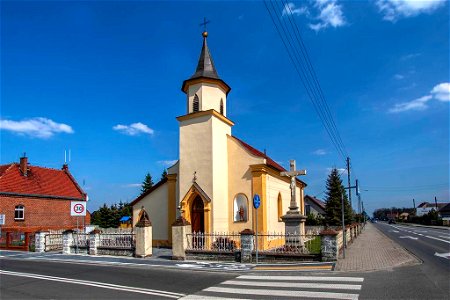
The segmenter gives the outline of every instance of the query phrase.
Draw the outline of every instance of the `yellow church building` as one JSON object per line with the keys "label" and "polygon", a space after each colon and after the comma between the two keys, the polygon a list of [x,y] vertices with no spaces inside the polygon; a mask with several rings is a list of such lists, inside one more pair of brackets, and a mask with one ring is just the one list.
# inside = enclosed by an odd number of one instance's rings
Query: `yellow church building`
{"label": "yellow church building", "polygon": [[[169,175],[131,203],[133,207],[133,225],[135,225],[142,207],[146,210],[152,223],[154,244],[171,245],[171,226],[180,215],[192,224],[192,231],[208,233],[219,232],[239,232],[245,229],[261,232],[273,232],[284,233],[286,227],[281,218],[288,210],[291,198],[290,178],[279,175],[285,169],[269,157],[231,134],[234,122],[227,118],[227,97],[231,89],[229,85],[219,77],[213,62],[207,43],[207,32],[203,32],[203,44],[197,67],[194,74],[182,83],[181,89],[186,95],[186,114],[176,118],[179,123],[179,160],[167,170]],[[296,201],[300,209],[300,213],[304,215],[304,182],[296,178]],[[260,195],[261,205],[256,211],[252,205],[252,199],[255,194]],[[256,229],[255,220],[255,213],[258,219]]]}

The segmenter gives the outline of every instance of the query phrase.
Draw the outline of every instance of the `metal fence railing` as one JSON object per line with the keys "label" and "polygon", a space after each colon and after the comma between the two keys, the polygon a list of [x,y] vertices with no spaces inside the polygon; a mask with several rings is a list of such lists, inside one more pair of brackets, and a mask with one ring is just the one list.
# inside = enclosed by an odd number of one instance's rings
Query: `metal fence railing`
{"label": "metal fence railing", "polygon": [[[289,234],[273,232],[272,233],[259,233],[257,237],[258,244],[258,251],[262,253],[275,254],[320,254],[321,250],[321,239],[320,235],[312,234]],[[256,236],[255,238],[254,249],[256,249]]]}
{"label": "metal fence railing", "polygon": [[196,251],[204,251],[227,252],[232,252],[237,249],[240,249],[240,233],[210,233],[194,232],[186,235],[187,241],[187,250]]}
{"label": "metal fence railing", "polygon": [[127,250],[127,249],[131,250],[135,248],[135,234],[129,233],[103,233],[99,234],[99,236],[100,240],[99,244],[99,248],[108,249],[122,249]]}
{"label": "metal fence railing", "polygon": [[63,248],[63,235],[61,234],[54,234],[50,233],[52,234],[46,234],[45,237],[45,251],[53,251],[62,250]]}

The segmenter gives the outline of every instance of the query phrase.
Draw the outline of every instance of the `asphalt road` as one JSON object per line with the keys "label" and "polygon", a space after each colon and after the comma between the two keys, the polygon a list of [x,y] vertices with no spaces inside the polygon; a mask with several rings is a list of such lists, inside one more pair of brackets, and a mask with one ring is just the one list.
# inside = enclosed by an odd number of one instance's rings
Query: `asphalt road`
{"label": "asphalt road", "polygon": [[147,299],[176,299],[186,295],[195,293],[205,288],[238,276],[238,274],[222,272],[210,272],[161,268],[143,268],[120,266],[75,264],[58,262],[6,259],[1,259],[0,264],[0,299],[7,299]]}
{"label": "asphalt road", "polygon": [[[450,231],[441,229],[436,229],[429,227],[417,227],[395,224],[389,224],[381,222],[376,224],[376,227],[389,237],[423,261],[423,264],[411,269],[416,269],[416,276],[424,276],[423,281],[434,284],[435,290],[440,291],[450,299]],[[399,269],[400,273],[403,270]]]}

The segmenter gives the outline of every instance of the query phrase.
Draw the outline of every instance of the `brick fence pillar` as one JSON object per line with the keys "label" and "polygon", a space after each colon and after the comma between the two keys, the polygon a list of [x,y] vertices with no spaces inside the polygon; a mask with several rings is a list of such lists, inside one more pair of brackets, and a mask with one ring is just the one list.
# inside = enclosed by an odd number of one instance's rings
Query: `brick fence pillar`
{"label": "brick fence pillar", "polygon": [[50,233],[48,232],[43,231],[39,231],[35,233],[35,252],[45,252],[45,236]]}
{"label": "brick fence pillar", "polygon": [[74,242],[73,234],[73,230],[67,230],[62,233],[63,237],[63,254],[71,254],[72,252],[73,240]]}
{"label": "brick fence pillar", "polygon": [[92,255],[97,255],[98,253],[98,248],[100,244],[100,235],[101,231],[97,229],[94,230],[89,233],[89,254]]}
{"label": "brick fence pillar", "polygon": [[152,225],[148,215],[143,206],[140,212],[138,221],[135,226],[134,231],[136,235],[136,242],[135,257],[145,257],[152,256]]}
{"label": "brick fence pillar", "polygon": [[324,261],[337,261],[338,257],[338,243],[337,238],[338,234],[339,233],[334,230],[330,229],[325,229],[320,233],[321,237],[321,260]]}

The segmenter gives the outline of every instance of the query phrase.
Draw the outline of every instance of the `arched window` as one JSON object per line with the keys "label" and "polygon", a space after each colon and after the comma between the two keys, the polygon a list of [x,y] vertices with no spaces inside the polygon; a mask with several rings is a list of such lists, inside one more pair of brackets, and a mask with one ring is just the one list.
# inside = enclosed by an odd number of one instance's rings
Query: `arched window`
{"label": "arched window", "polygon": [[199,110],[199,98],[197,94],[194,96],[193,103],[193,112],[198,112]]}
{"label": "arched window", "polygon": [[223,99],[221,99],[220,102],[220,114],[224,115],[222,114],[224,114],[224,110]]}
{"label": "arched window", "polygon": [[248,201],[247,197],[243,194],[239,194],[235,196],[234,201],[234,222],[246,222],[248,219]]}
{"label": "arched window", "polygon": [[283,213],[282,208],[282,200],[281,193],[279,193],[278,196],[277,203],[278,217],[278,221],[282,221],[281,216],[282,218]]}
{"label": "arched window", "polygon": [[17,205],[15,208],[15,212],[14,216],[15,220],[24,220],[24,211],[25,209],[23,205]]}

